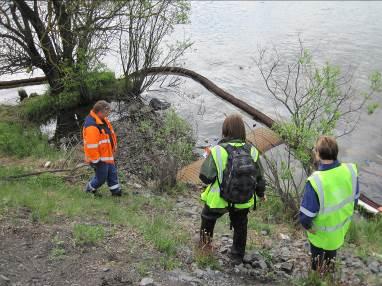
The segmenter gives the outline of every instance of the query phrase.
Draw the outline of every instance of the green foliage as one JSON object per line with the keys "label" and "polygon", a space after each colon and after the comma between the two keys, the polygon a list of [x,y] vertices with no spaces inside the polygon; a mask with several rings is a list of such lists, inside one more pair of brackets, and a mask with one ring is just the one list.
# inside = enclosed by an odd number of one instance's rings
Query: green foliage
{"label": "green foliage", "polygon": [[27,99],[22,102],[20,106],[21,116],[23,118],[34,122],[41,123],[45,122],[50,119],[58,113],[64,110],[68,110],[72,108],[76,107],[80,104],[81,100],[79,92],[71,91],[64,91],[57,95],[51,96],[48,91],[42,95]]}
{"label": "green foliage", "polygon": [[381,106],[380,105],[379,103],[371,103],[373,104],[369,104],[368,107],[368,114],[370,115],[374,113],[376,109],[377,109]]}
{"label": "green foliage", "polygon": [[377,216],[372,218],[368,219],[361,218],[361,219],[353,221],[351,225],[348,233],[346,239],[347,243],[352,243],[358,246],[366,251],[370,254],[372,252],[382,253],[382,241],[380,238],[382,235],[382,216]]}
{"label": "green foliage", "polygon": [[194,252],[194,258],[199,268],[206,268],[208,267],[212,269],[216,269],[216,270],[220,269],[220,265],[217,258],[212,251],[209,251],[201,249],[195,249]]}
{"label": "green foliage", "polygon": [[64,241],[60,240],[58,236],[56,235],[53,239],[52,244],[53,242],[54,247],[51,249],[50,254],[50,259],[55,260],[63,258],[63,257],[66,253],[64,246]]}
{"label": "green foliage", "polygon": [[[139,195],[125,196],[115,201],[113,197],[106,196],[101,199],[94,198],[83,192],[81,185],[68,185],[59,177],[50,174],[46,174],[21,181],[0,181],[0,213],[6,214],[25,208],[31,211],[31,216],[42,222],[53,223],[63,217],[78,220],[91,218],[98,220],[106,221],[112,225],[122,225],[132,227],[142,234],[145,240],[165,254],[168,259],[167,264],[163,261],[162,265],[170,268],[175,265],[177,261],[169,259],[175,257],[179,246],[189,243],[188,233],[177,223],[171,212],[173,202],[163,195],[147,198]],[[74,226],[73,235],[77,244],[99,242],[103,239],[105,232],[101,226],[94,226],[78,224]],[[18,167],[12,168],[0,166],[0,173],[5,176],[23,173],[29,171]]]}
{"label": "green foliage", "polygon": [[156,138],[156,142],[160,148],[163,148],[167,153],[171,154],[180,165],[184,165],[192,161],[194,156],[192,151],[195,141],[193,138],[193,132],[190,126],[186,121],[176,114],[175,110],[171,109],[165,114],[164,122],[162,126],[158,131]]}
{"label": "green foliage", "polygon": [[334,286],[338,285],[333,282],[329,281],[331,280],[327,278],[322,278],[318,272],[310,272],[307,277],[300,278],[294,281],[293,280],[293,285],[296,286]]}
{"label": "green foliage", "polygon": [[176,175],[178,170],[183,166],[191,162],[194,158],[193,149],[195,142],[192,129],[186,121],[177,115],[175,111],[171,109],[165,113],[164,117],[159,120],[150,118],[146,118],[141,121],[138,127],[138,131],[145,135],[147,144],[140,146],[140,153],[143,156],[150,156],[150,160],[144,157],[142,168],[145,177],[151,178],[156,180],[158,187],[157,189],[163,191],[173,191],[176,186]]}
{"label": "green foliage", "polygon": [[47,144],[47,138],[43,136],[39,130],[33,126],[29,126],[26,128],[17,123],[7,122],[0,122],[0,154],[4,155],[15,156],[21,158],[31,156],[38,158],[50,156],[53,156],[55,153],[54,149]]}
{"label": "green foliage", "polygon": [[94,245],[104,240],[105,235],[105,231],[103,227],[98,225],[92,226],[94,225],[79,224],[75,224],[73,230],[73,236],[76,243],[76,244],[81,245]]}
{"label": "green foliage", "polygon": [[62,80],[64,83],[64,89],[61,93],[54,95],[51,94],[50,89],[40,96],[30,97],[22,101],[20,108],[21,117],[28,120],[40,123],[45,122],[60,112],[74,108],[80,105],[101,99],[116,97],[119,93],[119,86],[115,77],[114,73],[106,70],[96,70],[94,71],[77,73],[66,71],[69,73]]}
{"label": "green foliage", "polygon": [[[342,72],[338,66],[333,65],[328,62],[323,65],[317,65],[309,51],[300,46],[299,60],[286,66],[286,71],[280,71],[281,66],[276,54],[276,60],[266,60],[267,63],[275,63],[264,69],[264,58],[265,52],[261,53],[258,66],[268,89],[273,97],[282,105],[289,114],[289,119],[275,123],[273,129],[286,143],[286,153],[282,154],[281,160],[277,161],[272,158],[266,158],[267,169],[272,187],[294,214],[298,213],[301,198],[304,188],[304,178],[310,175],[314,168],[313,148],[318,137],[322,135],[330,135],[334,136],[345,135],[354,129],[357,115],[356,111],[361,110],[373,97],[374,93],[382,90],[382,81],[380,73],[373,73],[370,77],[370,88],[361,98],[353,96],[356,94],[351,85],[352,78]],[[368,110],[369,114],[373,113],[378,106],[377,102],[369,105]],[[341,131],[336,129],[340,121],[344,123]]]}

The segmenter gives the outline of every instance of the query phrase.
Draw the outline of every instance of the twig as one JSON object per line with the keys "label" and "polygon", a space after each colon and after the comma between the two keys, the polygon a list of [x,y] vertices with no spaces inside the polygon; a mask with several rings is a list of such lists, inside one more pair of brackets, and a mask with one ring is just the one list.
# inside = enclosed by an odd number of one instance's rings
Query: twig
{"label": "twig", "polygon": [[79,169],[90,165],[84,163],[79,165],[74,168],[70,169],[59,169],[40,171],[28,173],[23,174],[19,175],[4,177],[0,177],[0,180],[10,180],[15,179],[32,176],[36,176],[47,173],[51,173],[68,172],[73,172]]}

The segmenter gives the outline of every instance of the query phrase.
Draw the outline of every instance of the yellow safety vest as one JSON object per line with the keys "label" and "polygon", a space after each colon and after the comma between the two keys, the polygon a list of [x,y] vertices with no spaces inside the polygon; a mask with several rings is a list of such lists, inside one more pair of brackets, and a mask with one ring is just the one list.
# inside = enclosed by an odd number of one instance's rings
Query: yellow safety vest
{"label": "yellow safety vest", "polygon": [[[228,202],[221,197],[220,194],[219,182],[222,182],[223,178],[223,173],[226,167],[228,158],[228,153],[221,145],[215,145],[211,150],[211,154],[215,162],[217,169],[218,176],[214,183],[210,184],[201,195],[201,200],[206,203],[209,208],[214,209],[224,209],[228,207]],[[254,204],[254,198],[251,198],[247,203],[239,204],[234,204],[234,207],[240,209],[251,208]],[[251,156],[256,163],[259,157],[259,152],[253,145],[251,148]],[[243,146],[246,143],[227,143],[235,147]]]}

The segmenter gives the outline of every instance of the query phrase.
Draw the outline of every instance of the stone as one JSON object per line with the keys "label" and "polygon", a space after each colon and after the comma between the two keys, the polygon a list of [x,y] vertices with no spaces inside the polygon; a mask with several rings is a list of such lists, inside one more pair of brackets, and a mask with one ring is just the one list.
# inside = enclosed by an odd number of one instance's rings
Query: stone
{"label": "stone", "polygon": [[220,249],[220,253],[222,254],[224,254],[228,253],[228,252],[230,248],[229,246],[224,246]]}
{"label": "stone", "polygon": [[262,245],[264,249],[271,249],[272,247],[272,241],[267,239],[265,241],[264,239],[263,245]]}
{"label": "stone", "polygon": [[371,272],[376,274],[380,272],[379,267],[379,263],[376,261],[372,261],[368,266],[368,267]]}
{"label": "stone", "polygon": [[280,239],[283,240],[288,240],[289,242],[290,238],[288,235],[280,233],[279,236]]}
{"label": "stone", "polygon": [[247,270],[243,263],[240,264],[234,268],[238,270],[239,271],[235,273],[237,273],[241,272],[242,273],[246,272]]}
{"label": "stone", "polygon": [[293,269],[294,265],[293,263],[289,262],[284,262],[279,266],[281,266],[281,270],[282,270],[288,273],[291,273]]}
{"label": "stone", "polygon": [[163,110],[168,109],[171,105],[171,104],[163,100],[161,100],[157,98],[154,98],[150,100],[149,105],[152,108],[156,111],[159,110]]}
{"label": "stone", "polygon": [[197,215],[198,213],[191,209],[184,209],[183,211],[184,215],[188,216],[189,217],[194,216],[192,215]]}
{"label": "stone", "polygon": [[144,278],[143,278],[140,282],[139,286],[154,286],[155,284],[154,285],[154,280],[152,278],[146,277]]}
{"label": "stone", "polygon": [[110,271],[110,268],[103,268],[102,270],[103,272],[107,272]]}
{"label": "stone", "polygon": [[249,264],[252,262],[252,255],[248,254],[246,254],[243,259],[243,262]]}
{"label": "stone", "polygon": [[197,278],[202,279],[206,273],[206,272],[200,269],[196,269],[194,272],[197,277]]}
{"label": "stone", "polygon": [[47,161],[44,165],[44,168],[49,168],[51,165],[51,161]]}
{"label": "stone", "polygon": [[253,267],[255,268],[259,268],[263,270],[267,270],[268,268],[268,267],[265,261],[263,260],[259,260],[261,261],[254,261],[252,264]]}
{"label": "stone", "polygon": [[264,230],[263,230],[259,233],[262,233],[260,234],[264,236],[268,235],[268,231]]}
{"label": "stone", "polygon": [[0,279],[4,281],[8,282],[11,280],[6,276],[1,274],[0,277]]}

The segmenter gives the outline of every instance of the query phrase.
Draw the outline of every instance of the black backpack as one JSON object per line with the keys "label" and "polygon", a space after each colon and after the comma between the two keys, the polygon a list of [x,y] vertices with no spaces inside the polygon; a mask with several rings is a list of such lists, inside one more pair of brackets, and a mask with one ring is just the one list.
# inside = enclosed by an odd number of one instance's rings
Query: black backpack
{"label": "black backpack", "polygon": [[223,178],[221,183],[220,181],[220,193],[221,197],[231,204],[247,203],[254,195],[257,182],[257,178],[258,170],[254,161],[251,155],[251,146],[248,144],[244,144],[243,146],[235,147],[229,144],[223,148],[228,152],[228,158],[226,167],[223,173]]}

